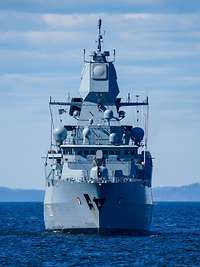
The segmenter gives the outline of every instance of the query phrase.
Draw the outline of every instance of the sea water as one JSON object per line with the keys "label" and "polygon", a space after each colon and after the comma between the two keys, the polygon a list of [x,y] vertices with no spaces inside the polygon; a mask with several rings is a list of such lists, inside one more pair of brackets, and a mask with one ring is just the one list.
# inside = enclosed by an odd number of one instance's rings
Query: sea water
{"label": "sea water", "polygon": [[171,266],[175,267],[182,266],[200,266],[200,202],[188,202],[174,203],[155,203],[153,215],[152,227],[149,235],[140,236],[120,235],[110,236],[74,234],[66,234],[58,232],[46,232],[44,228],[43,219],[43,203],[0,203],[0,266],[100,266]]}

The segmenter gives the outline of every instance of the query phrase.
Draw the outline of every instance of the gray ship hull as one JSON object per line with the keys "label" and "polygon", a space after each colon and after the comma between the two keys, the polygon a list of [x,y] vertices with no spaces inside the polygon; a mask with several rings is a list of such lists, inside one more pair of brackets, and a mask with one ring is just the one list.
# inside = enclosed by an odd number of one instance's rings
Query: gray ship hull
{"label": "gray ship hull", "polygon": [[152,214],[152,195],[151,188],[143,185],[142,181],[138,181],[123,183],[104,183],[100,184],[96,183],[86,183],[70,182],[63,180],[58,181],[54,181],[54,184],[46,188],[44,206],[44,214],[45,226],[47,230],[65,230],[71,232],[139,232],[144,232],[150,229]]}

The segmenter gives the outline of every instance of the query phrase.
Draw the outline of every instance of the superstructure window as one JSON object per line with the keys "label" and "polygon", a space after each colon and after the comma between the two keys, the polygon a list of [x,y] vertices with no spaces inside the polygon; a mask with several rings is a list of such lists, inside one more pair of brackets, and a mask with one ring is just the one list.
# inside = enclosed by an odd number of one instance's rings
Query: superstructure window
{"label": "superstructure window", "polygon": [[84,155],[88,155],[89,153],[89,151],[87,149],[85,152],[84,150]]}
{"label": "superstructure window", "polygon": [[69,150],[68,149],[64,149],[64,153],[65,155],[69,154]]}

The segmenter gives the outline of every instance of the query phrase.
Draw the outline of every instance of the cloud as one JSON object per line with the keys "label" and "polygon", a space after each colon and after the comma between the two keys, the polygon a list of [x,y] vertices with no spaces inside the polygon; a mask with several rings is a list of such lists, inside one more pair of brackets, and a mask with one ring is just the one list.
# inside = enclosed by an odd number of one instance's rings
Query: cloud
{"label": "cloud", "polygon": [[[129,33],[135,32],[142,33],[140,32],[165,31],[175,32],[180,31],[189,31],[193,30],[199,31],[199,13],[180,13],[173,14],[148,12],[144,13],[134,11],[125,13],[116,14],[112,12],[102,12],[98,11],[94,13],[83,13],[64,14],[60,13],[54,14],[48,13],[37,14],[13,11],[5,12],[1,9],[0,14],[1,31],[14,30],[20,30],[31,29],[44,31],[48,29],[50,31],[55,29],[59,31],[66,30],[82,30],[91,32],[92,30],[96,31],[97,21],[100,16],[103,20],[103,27],[112,30],[114,25],[118,25],[118,32],[127,32],[127,28],[129,29]],[[131,22],[132,27],[129,27]],[[148,25],[148,28],[145,26]]]}
{"label": "cloud", "polygon": [[100,1],[86,0],[85,1],[79,0],[70,1],[66,0],[31,0],[27,1],[23,0],[8,0],[4,1],[0,1],[0,10],[35,13],[60,13],[64,14],[77,13],[95,13],[99,12],[106,13],[120,13],[135,12],[142,13],[146,12],[159,13],[179,13],[188,12],[186,13],[196,12],[200,10],[200,5],[199,1],[193,0],[188,1],[178,0],[123,0],[125,1],[117,0],[112,0],[108,1],[104,0]]}
{"label": "cloud", "polygon": [[123,3],[119,0],[110,0],[109,2],[105,0],[100,1],[86,0],[84,2],[80,0],[75,0],[71,2],[67,0],[60,0],[56,1],[50,0],[46,1],[40,0],[29,0],[28,2],[23,0],[9,0],[5,1],[0,1],[0,10],[14,10],[20,12],[24,11],[34,13],[82,13],[111,12],[115,12],[119,13],[122,12],[126,12],[130,10],[130,8],[134,10],[147,10],[152,8],[161,3],[161,0],[132,0],[134,1],[128,0],[124,0]]}
{"label": "cloud", "polygon": [[[24,95],[22,94],[28,95],[33,92],[39,96],[45,93],[45,95],[50,95],[50,93],[55,92],[55,94],[58,92],[62,92],[67,91],[67,86],[71,85],[71,87],[73,83],[73,90],[77,80],[77,85],[79,85],[80,76],[66,72],[61,74],[38,74],[40,73],[34,74],[21,74],[17,73],[0,75],[0,86],[2,89],[0,92],[0,96],[4,96],[13,95],[11,96]],[[56,88],[59,88],[57,92]]]}
{"label": "cloud", "polygon": [[46,26],[46,23],[41,19],[41,15],[37,14],[23,12],[9,11],[11,10],[5,11],[1,9],[0,10],[0,19],[1,31],[24,31],[32,29],[37,30],[45,30]]}
{"label": "cloud", "polygon": [[47,74],[47,73],[52,75],[57,74],[61,74],[66,73],[73,76],[73,72],[80,72],[83,62],[82,51],[77,49],[66,51],[43,51],[33,50],[35,51],[27,50],[2,50],[0,53],[1,60],[0,63],[0,74],[10,74],[14,73],[25,74],[35,74],[39,76],[42,74]]}
{"label": "cloud", "polygon": [[80,46],[79,42],[81,42],[85,43],[85,41],[84,40],[90,37],[92,37],[88,34],[81,32],[75,32],[53,31],[32,31],[20,32],[11,31],[7,32],[1,32],[0,35],[0,41],[1,47],[15,48],[15,50],[18,46],[22,48],[25,47],[36,47],[41,48],[45,45],[48,50],[48,47],[52,47],[56,45],[60,47],[66,45],[68,46],[73,45],[79,45],[80,48]]}
{"label": "cloud", "polygon": [[[87,30],[91,27],[92,24],[96,25],[99,17],[102,17],[104,23],[105,22],[106,28],[111,29],[113,28],[113,25],[118,25],[118,31],[123,32],[127,32],[128,27],[130,35],[133,31],[140,32],[154,32],[179,31],[184,31],[199,30],[199,24],[200,26],[199,18],[199,14],[166,14],[160,13],[156,14],[152,13],[128,13],[124,14],[102,13],[99,12],[95,14],[64,14],[44,14],[39,17],[45,23],[51,28],[61,29],[76,28]],[[130,22],[133,25],[130,29]],[[148,28],[145,26],[148,25]]]}
{"label": "cloud", "polygon": [[164,31],[168,31],[166,30],[175,31],[179,30],[181,31],[185,31],[193,29],[199,29],[199,14],[189,14],[185,13],[179,14],[165,14],[161,13],[156,14],[150,13],[139,14],[129,13],[130,14],[125,14],[121,15],[124,19],[125,21],[129,22],[138,23],[137,27],[145,27],[147,30],[146,26],[148,22],[148,27],[151,31],[153,29]]}
{"label": "cloud", "polygon": [[184,82],[188,82],[190,84],[195,84],[199,85],[200,83],[200,76],[184,76],[183,78]]}
{"label": "cloud", "polygon": [[[2,24],[0,36],[0,44],[2,48],[13,49],[23,49],[55,50],[63,50],[71,49],[75,47],[80,48],[89,48],[94,47],[95,43],[97,28],[97,17],[103,17],[103,28],[106,29],[106,35],[104,39],[104,47],[113,48],[117,48],[126,60],[132,57],[137,60],[150,59],[161,59],[182,57],[199,55],[200,32],[199,29],[199,15],[195,14],[160,14],[146,13],[108,14],[99,13],[95,14],[39,14],[30,14],[30,23],[28,23],[28,30],[24,30],[24,24],[21,19],[25,18],[29,22],[28,14],[21,13],[13,16],[4,16],[5,21]],[[7,21],[12,25],[13,29],[9,31],[5,27]],[[117,31],[113,31],[113,25],[117,26]],[[40,30],[35,30],[40,24],[41,26]],[[20,32],[19,25],[23,25]],[[124,48],[124,43],[126,43],[126,51]],[[19,20],[17,24],[16,16]]]}
{"label": "cloud", "polygon": [[157,66],[138,66],[123,66],[119,69],[124,73],[126,73],[126,74],[131,76],[132,75],[138,76],[139,75],[144,77],[146,76],[164,75],[168,75],[174,73],[174,69],[175,70],[173,67]]}
{"label": "cloud", "polygon": [[73,28],[79,29],[79,30],[84,28],[85,29],[90,25],[91,25],[96,21],[97,21],[98,16],[100,17],[103,15],[101,14],[70,14],[66,15],[62,14],[42,14],[40,18],[49,27],[55,29],[63,28],[68,29],[75,29]]}

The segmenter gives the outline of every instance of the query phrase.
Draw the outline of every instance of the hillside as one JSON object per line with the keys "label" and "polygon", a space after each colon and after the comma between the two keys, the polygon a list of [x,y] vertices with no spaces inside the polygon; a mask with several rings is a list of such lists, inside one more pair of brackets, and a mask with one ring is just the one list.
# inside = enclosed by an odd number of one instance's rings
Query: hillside
{"label": "hillside", "polygon": [[44,192],[43,190],[34,190],[16,189],[12,189],[4,187],[0,187],[0,202],[43,202]]}
{"label": "hillside", "polygon": [[[200,183],[193,183],[195,184],[186,185],[178,187],[157,187],[153,188],[153,197],[154,201],[200,201]],[[44,197],[44,191],[42,190],[32,190],[16,189],[12,189],[4,187],[0,187],[0,202],[42,202]]]}
{"label": "hillside", "polygon": [[159,187],[153,188],[153,191],[154,201],[200,201],[200,183],[195,183],[193,184],[176,187]]}

